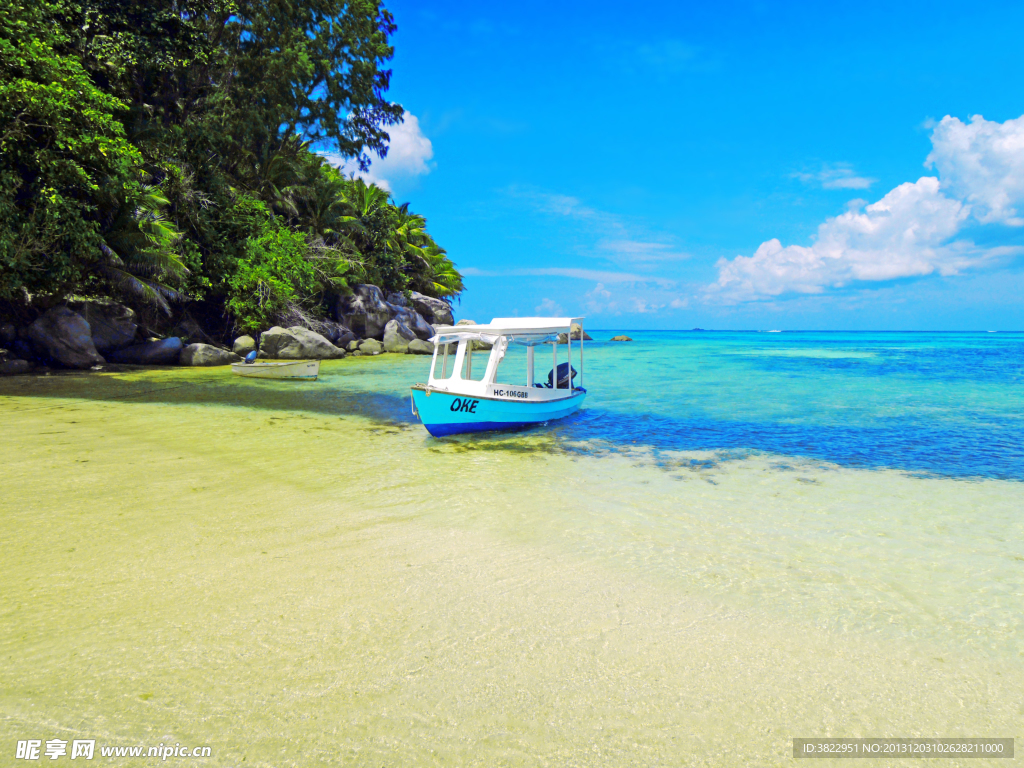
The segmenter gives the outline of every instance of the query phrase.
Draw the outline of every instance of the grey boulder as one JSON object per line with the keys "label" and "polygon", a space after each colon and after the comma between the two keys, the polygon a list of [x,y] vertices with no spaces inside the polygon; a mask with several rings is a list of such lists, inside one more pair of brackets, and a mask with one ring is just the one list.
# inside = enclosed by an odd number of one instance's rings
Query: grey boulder
{"label": "grey boulder", "polygon": [[110,362],[126,364],[149,365],[173,365],[178,363],[184,345],[179,337],[173,336],[166,339],[151,341],[113,351],[107,356]]}
{"label": "grey boulder", "polygon": [[11,345],[17,337],[17,329],[12,323],[0,323],[0,345],[5,346]]}
{"label": "grey boulder", "polygon": [[416,311],[405,307],[389,303],[389,309],[391,313],[392,319],[396,319],[412,331],[419,338],[425,340],[432,338],[434,331],[433,327]]}
{"label": "grey boulder", "polygon": [[300,326],[294,326],[288,329],[276,326],[260,335],[260,357],[275,359],[333,359],[345,357],[345,350],[338,348],[321,335]]}
{"label": "grey boulder", "polygon": [[196,343],[187,346],[181,351],[179,361],[182,366],[221,366],[243,361],[240,356],[232,352],[208,344]]}
{"label": "grey boulder", "polygon": [[0,376],[24,374],[30,372],[32,368],[32,364],[28,361],[23,359],[5,359],[0,362]]}
{"label": "grey boulder", "polygon": [[383,350],[383,346],[379,341],[372,339],[366,339],[361,342],[358,347],[358,352],[363,355],[379,355]]}
{"label": "grey boulder", "polygon": [[416,334],[398,319],[393,319],[386,324],[384,335],[384,350],[388,352],[397,353],[406,353],[410,342],[416,338]]}
{"label": "grey boulder", "polygon": [[583,330],[581,325],[577,323],[571,323],[570,330],[570,334],[561,333],[558,337],[558,343],[563,344],[567,343],[569,334],[574,342],[582,339],[589,341],[593,339],[585,332]]}
{"label": "grey boulder", "polygon": [[316,331],[333,344],[338,347],[345,348],[351,340],[355,340],[356,336],[350,329],[343,324],[329,321],[320,322],[320,328]]}
{"label": "grey boulder", "polygon": [[[480,340],[475,340],[470,343],[470,351],[483,351],[490,350],[493,346],[491,343]],[[455,326],[476,325],[475,321],[468,319],[464,319],[457,322]]]}
{"label": "grey boulder", "polygon": [[625,335],[618,335],[611,338],[610,341],[617,342],[628,342],[633,341],[631,338]]}
{"label": "grey boulder", "polygon": [[38,352],[52,359],[67,368],[86,369],[105,361],[95,347],[89,325],[82,316],[64,306],[58,306],[50,309],[28,327],[27,334]]}
{"label": "grey boulder", "polygon": [[365,338],[382,339],[385,326],[391,318],[388,305],[379,286],[360,284],[355,286],[351,295],[340,297],[337,302],[336,313],[338,320],[345,324],[355,335]]}
{"label": "grey boulder", "polygon": [[427,322],[436,325],[452,325],[454,321],[450,305],[443,300],[426,296],[413,290],[410,297],[410,303],[414,309],[422,315]]}
{"label": "grey boulder", "polygon": [[93,342],[97,350],[102,353],[132,344],[135,339],[137,328],[135,311],[121,304],[110,301],[82,301],[70,303],[70,307],[84,318],[90,327]]}
{"label": "grey boulder", "polygon": [[429,355],[433,355],[434,345],[426,341],[419,339],[415,339],[409,342],[407,350],[407,354]]}
{"label": "grey boulder", "polygon": [[244,335],[235,339],[232,348],[232,352],[236,355],[243,357],[256,349],[256,343],[253,337],[248,335]]}

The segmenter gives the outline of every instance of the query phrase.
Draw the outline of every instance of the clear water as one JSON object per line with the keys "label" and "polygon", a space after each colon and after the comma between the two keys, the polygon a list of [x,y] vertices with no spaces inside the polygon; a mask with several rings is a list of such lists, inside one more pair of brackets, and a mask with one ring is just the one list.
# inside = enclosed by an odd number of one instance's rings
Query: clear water
{"label": "clear water", "polygon": [[[635,342],[587,344],[584,377],[589,396],[582,413],[558,424],[513,434],[430,439],[409,413],[408,385],[425,378],[426,359],[400,356],[326,362],[316,384],[245,381],[211,368],[0,379],[3,481],[0,497],[0,654],[0,751],[25,738],[98,738],[103,744],[210,743],[218,765],[788,765],[792,736],[1024,736],[1024,513],[1024,336],[1011,334],[630,333]],[[503,363],[502,378],[517,382],[526,363],[515,349]]]}

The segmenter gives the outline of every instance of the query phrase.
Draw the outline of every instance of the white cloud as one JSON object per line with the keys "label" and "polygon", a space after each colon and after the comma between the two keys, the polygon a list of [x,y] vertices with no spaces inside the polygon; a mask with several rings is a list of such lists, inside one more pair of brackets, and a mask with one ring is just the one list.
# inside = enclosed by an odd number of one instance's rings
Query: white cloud
{"label": "white cloud", "polygon": [[1024,226],[1024,220],[1016,208],[1024,203],[1024,116],[1001,123],[985,120],[981,115],[974,115],[968,125],[948,115],[935,126],[932,137],[933,149],[926,161],[926,167],[935,167],[941,176],[943,189],[971,205],[976,219],[983,223],[997,222],[1017,226]]}
{"label": "white cloud", "polygon": [[665,310],[675,310],[684,309],[689,306],[688,298],[680,297],[676,290],[627,285],[607,287],[599,281],[592,289],[583,295],[584,307],[589,315],[649,314]]}
{"label": "white cloud", "polygon": [[672,236],[665,233],[647,233],[639,238],[634,235],[634,230],[639,228],[614,214],[587,206],[578,197],[542,191],[532,188],[513,185],[505,189],[507,195],[528,201],[540,213],[585,222],[587,235],[597,236],[596,249],[608,260],[618,265],[628,265],[643,269],[652,267],[655,263],[689,258],[689,254],[679,251],[671,244]]}
{"label": "white cloud", "polygon": [[825,189],[868,189],[877,179],[857,175],[849,164],[843,163],[835,164],[824,164],[820,171],[813,173],[801,172],[792,174],[794,178],[798,178],[806,183],[819,183]]}
{"label": "white cloud", "polygon": [[617,309],[617,305],[612,299],[612,293],[605,288],[604,284],[599,282],[595,286],[592,290],[587,292],[584,296],[586,311],[592,314],[603,314],[607,312],[613,312]]}
{"label": "white cloud", "polygon": [[975,221],[1023,224],[1014,209],[1024,198],[1024,117],[1000,125],[975,117],[969,126],[947,116],[935,128],[932,151],[927,162],[937,167],[943,179],[925,176],[914,183],[902,183],[874,204],[864,206],[862,201],[853,201],[846,212],[821,223],[812,246],[783,246],[777,238],[763,242],[752,256],[718,260],[719,280],[705,290],[706,296],[732,301],[756,299],[790,293],[817,293],[859,282],[881,281],[932,274],[950,275],[1022,251],[1014,246],[983,248],[966,239],[954,240],[973,214]]}
{"label": "white cloud", "polygon": [[564,312],[561,306],[548,297],[541,300],[540,304],[535,307],[535,311],[541,316],[552,316],[559,317],[564,316]]}
{"label": "white cloud", "polygon": [[468,267],[460,270],[463,275],[479,277],[536,276],[545,276],[566,277],[576,279],[600,281],[610,283],[652,283],[666,287],[674,285],[674,281],[663,278],[631,273],[609,271],[580,268],[527,268],[511,270],[495,271],[483,270],[473,267]]}
{"label": "white cloud", "polygon": [[369,183],[373,183],[391,192],[393,181],[426,174],[430,172],[432,165],[433,151],[431,141],[421,131],[417,117],[406,110],[403,116],[403,122],[387,129],[390,138],[387,155],[382,159],[375,153],[370,152],[371,164],[367,172],[359,171],[357,160],[349,158],[343,158],[336,154],[324,153],[329,162],[337,166],[346,174],[354,174]]}
{"label": "white cloud", "polygon": [[687,253],[675,250],[672,245],[662,242],[626,239],[604,241],[599,244],[599,248],[610,253],[614,259],[643,263],[683,260],[691,257]]}

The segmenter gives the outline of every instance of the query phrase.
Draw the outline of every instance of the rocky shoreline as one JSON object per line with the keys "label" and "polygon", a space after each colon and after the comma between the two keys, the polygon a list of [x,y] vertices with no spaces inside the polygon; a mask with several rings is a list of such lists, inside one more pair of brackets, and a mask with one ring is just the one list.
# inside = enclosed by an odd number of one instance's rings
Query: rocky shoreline
{"label": "rocky shoreline", "polygon": [[288,327],[272,326],[255,337],[248,335],[237,336],[230,349],[215,343],[200,328],[179,326],[165,337],[146,336],[132,309],[111,300],[74,301],[48,309],[29,324],[19,327],[10,322],[0,322],[0,375],[13,375],[57,369],[85,370],[102,368],[107,364],[157,366],[220,366],[241,361],[244,355],[256,350],[260,359],[337,359],[352,356],[372,356],[384,353],[428,355],[433,351],[434,326],[455,324],[450,303],[418,293],[385,295],[377,285],[359,284],[349,296],[339,297],[331,318]]}
{"label": "rocky shoreline", "polygon": [[[350,295],[339,298],[330,319],[308,321],[306,325],[274,326],[256,335],[242,335],[235,338],[230,348],[216,343],[197,326],[181,323],[164,338],[146,335],[133,310],[110,300],[78,300],[51,308],[20,328],[9,322],[0,322],[0,376],[44,372],[52,369],[103,370],[107,365],[175,366],[196,367],[223,366],[242,361],[245,355],[256,350],[258,359],[292,360],[307,359],[338,359],[350,356],[374,356],[386,353],[432,355],[435,326],[456,325],[450,303],[418,293],[384,295],[379,286],[359,284]],[[559,343],[580,339],[593,340],[575,323],[568,334],[559,334]],[[485,342],[474,342],[474,348],[490,348]],[[475,324],[465,318],[456,324]]]}

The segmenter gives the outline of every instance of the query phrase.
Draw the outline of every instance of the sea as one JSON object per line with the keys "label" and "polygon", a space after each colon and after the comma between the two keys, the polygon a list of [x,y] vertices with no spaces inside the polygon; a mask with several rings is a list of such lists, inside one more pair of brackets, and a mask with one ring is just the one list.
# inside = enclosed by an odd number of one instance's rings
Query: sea
{"label": "sea", "polygon": [[[431,438],[412,414],[409,387],[425,380],[430,358],[394,355],[323,362],[318,382],[251,381],[221,368],[71,372],[0,379],[0,615],[0,753],[14,757],[18,740],[93,739],[100,746],[208,745],[212,754],[199,760],[169,756],[167,764],[214,766],[566,766],[791,765],[794,738],[994,737],[1024,740],[1024,333],[628,331],[588,329],[594,340],[572,350],[586,404],[572,418],[522,431]],[[500,366],[499,382],[525,383],[525,353],[513,347]],[[950,765],[1013,765],[1013,759],[986,757],[944,759]]]}

